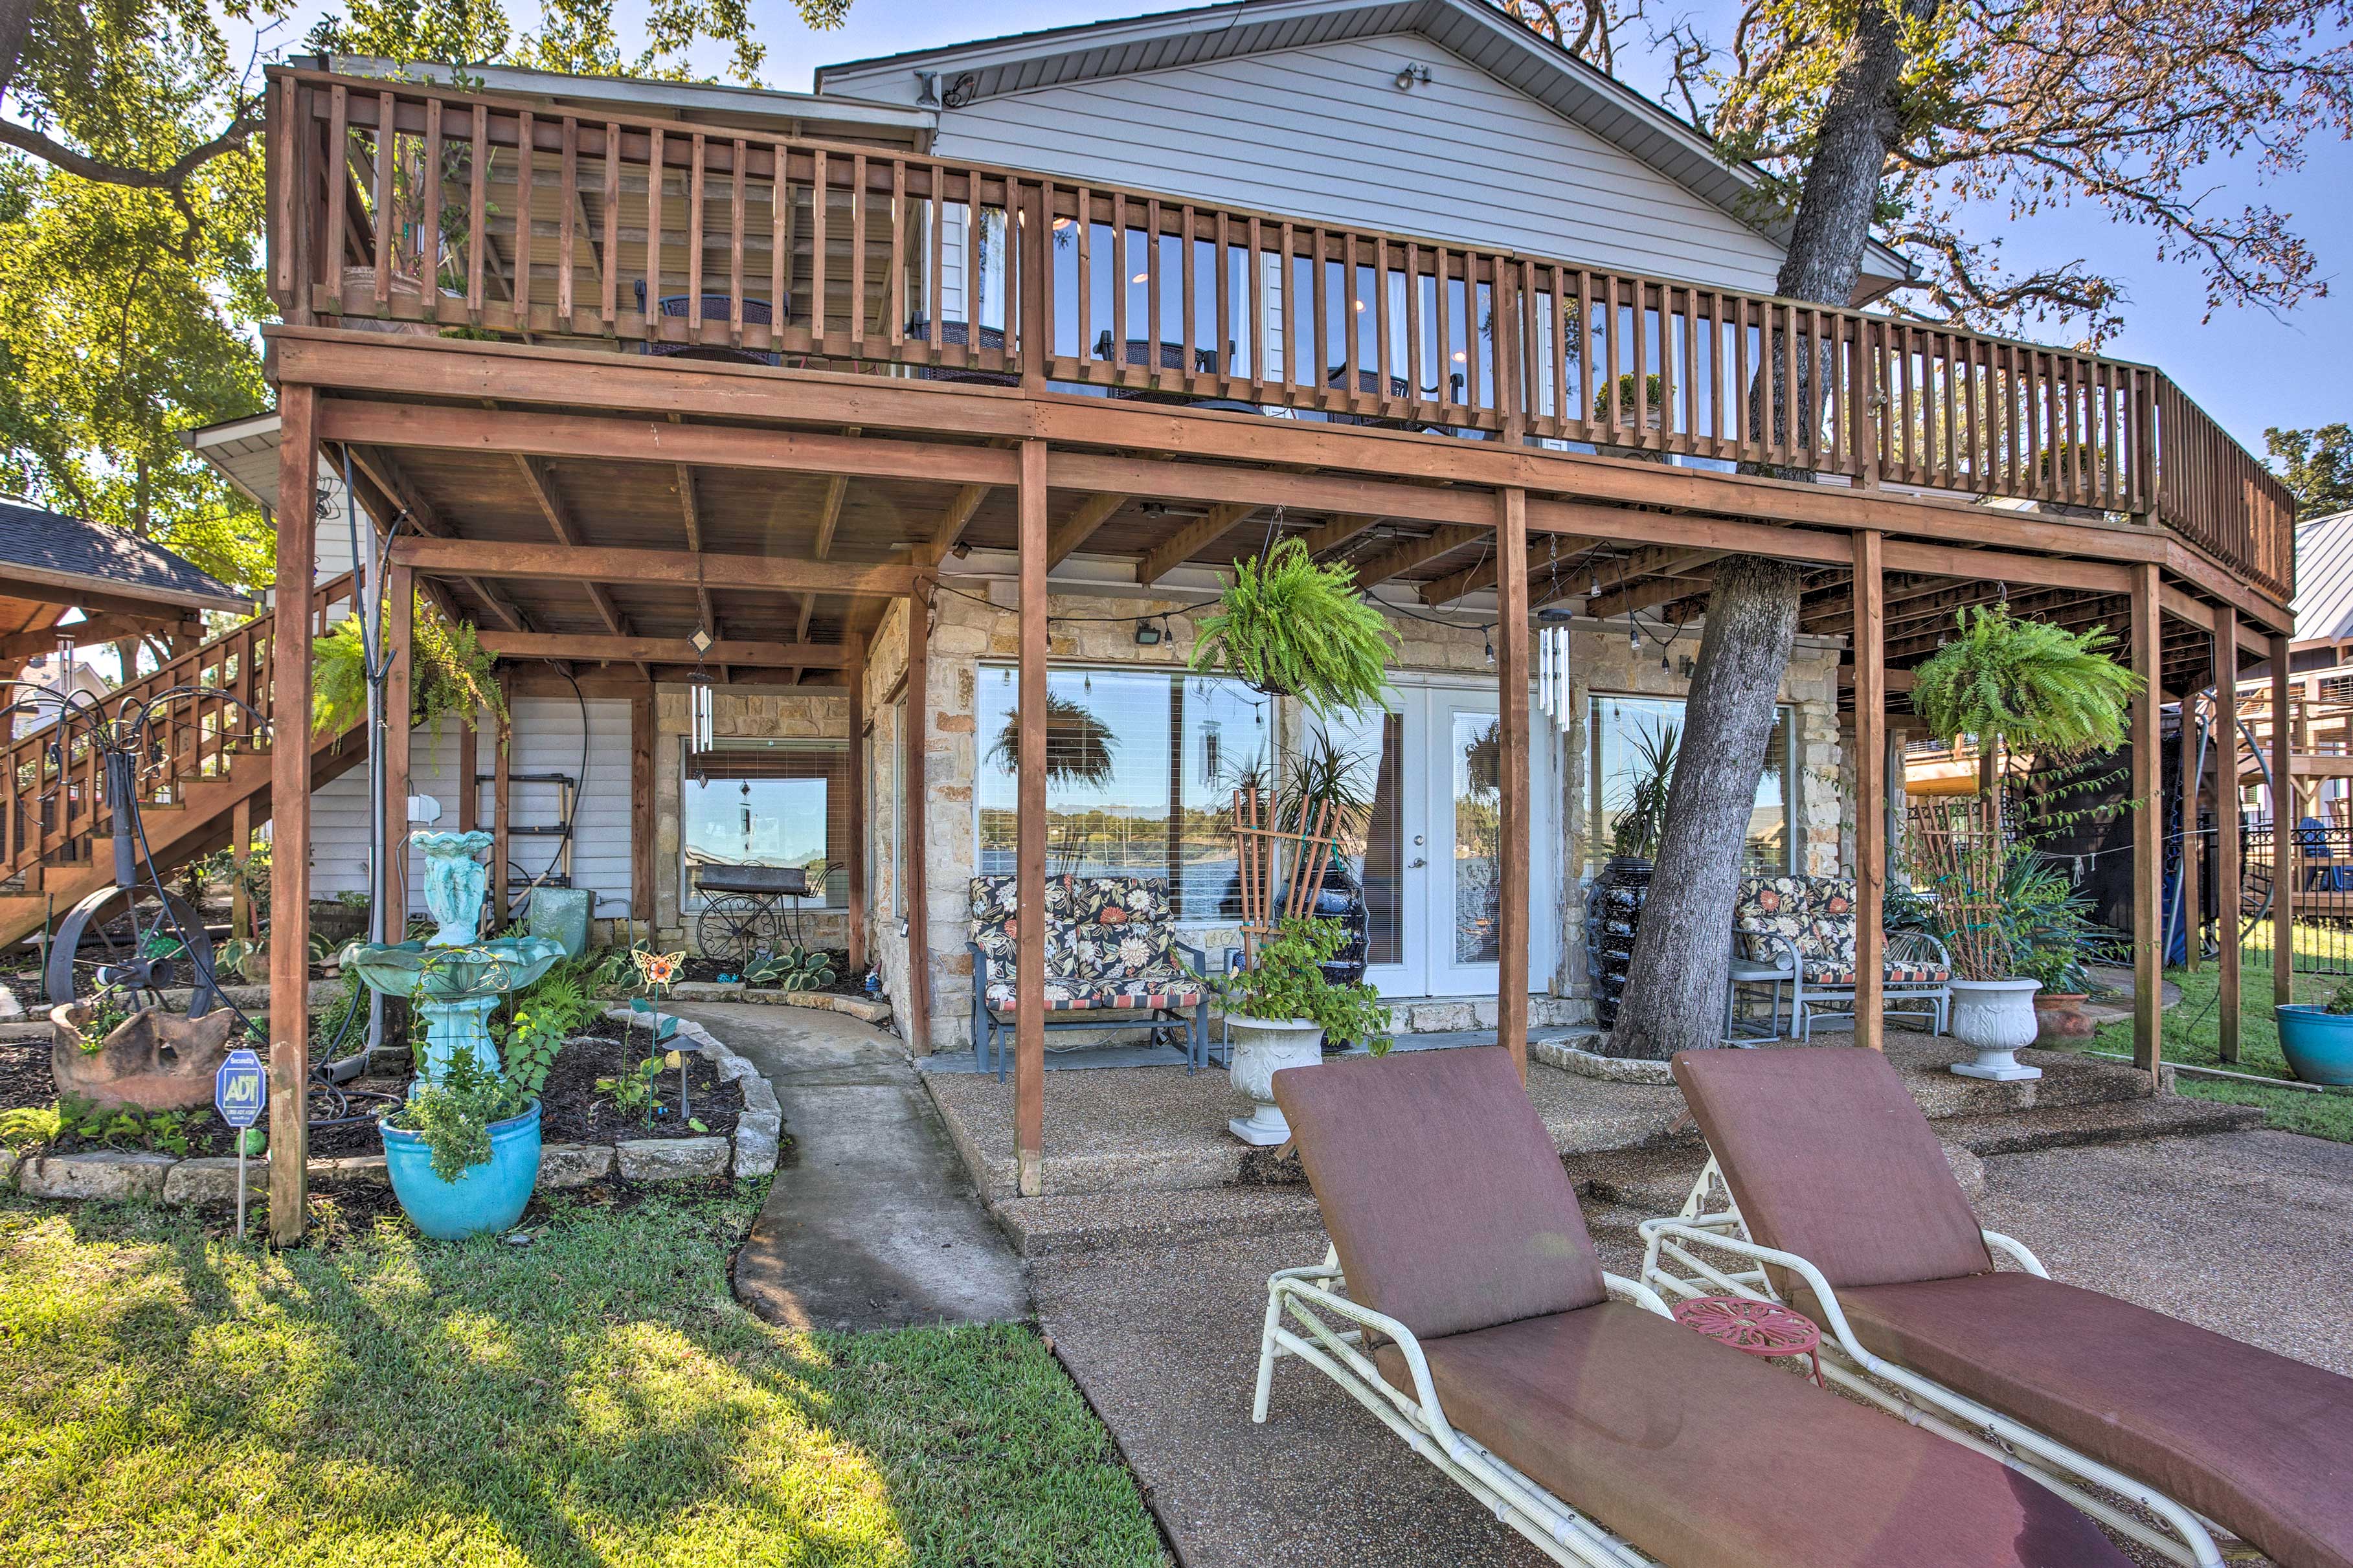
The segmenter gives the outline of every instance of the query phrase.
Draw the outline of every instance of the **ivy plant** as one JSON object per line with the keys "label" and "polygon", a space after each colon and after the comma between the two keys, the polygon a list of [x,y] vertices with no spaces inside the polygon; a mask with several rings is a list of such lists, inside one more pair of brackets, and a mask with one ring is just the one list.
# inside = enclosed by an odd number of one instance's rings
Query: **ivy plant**
{"label": "ivy plant", "polygon": [[1302,540],[1293,536],[1279,543],[1260,561],[1239,561],[1216,610],[1201,617],[1191,668],[1224,670],[1267,694],[1294,696],[1318,715],[1378,707],[1388,688],[1386,668],[1399,642],[1385,617],[1364,598],[1348,564],[1315,563]]}

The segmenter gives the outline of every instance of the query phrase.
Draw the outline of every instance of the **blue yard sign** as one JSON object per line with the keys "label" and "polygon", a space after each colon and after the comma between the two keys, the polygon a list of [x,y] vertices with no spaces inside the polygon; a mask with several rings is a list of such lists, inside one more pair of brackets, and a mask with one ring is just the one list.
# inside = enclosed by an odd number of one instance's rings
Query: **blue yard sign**
{"label": "blue yard sign", "polygon": [[254,1050],[241,1047],[229,1053],[216,1072],[215,1101],[218,1113],[230,1127],[242,1131],[256,1124],[266,1108],[268,1095],[266,1068],[261,1059]]}

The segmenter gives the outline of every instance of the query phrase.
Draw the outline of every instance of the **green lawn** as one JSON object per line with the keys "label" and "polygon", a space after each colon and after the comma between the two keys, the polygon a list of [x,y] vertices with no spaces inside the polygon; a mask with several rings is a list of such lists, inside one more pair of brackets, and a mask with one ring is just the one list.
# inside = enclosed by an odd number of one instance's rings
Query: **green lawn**
{"label": "green lawn", "polygon": [[222,1239],[225,1226],[133,1205],[79,1209],[0,1199],[0,1554],[14,1568],[50,1564],[1149,1564],[1166,1561],[1132,1479],[1071,1382],[1032,1331],[1011,1326],[857,1335],[786,1333],[764,1324],[733,1301],[726,1261],[757,1209],[757,1188],[724,1197],[651,1199],[630,1208],[558,1198],[527,1247],[495,1239],[438,1247],[396,1221],[353,1221],[340,1238],[279,1254]]}
{"label": "green lawn", "polygon": [[[2219,965],[2203,961],[2195,973],[2168,968],[2165,977],[2181,986],[2182,1000],[2164,1015],[2163,1051],[2167,1061],[2225,1068],[2233,1071],[2284,1079],[2292,1076],[2281,1053],[2273,1010],[2273,973],[2267,951],[2249,948],[2242,958],[2241,1058],[2233,1064],[2220,1058]],[[2267,1126],[2353,1143],[2353,1091],[2335,1090],[2320,1093],[2182,1074],[2175,1081],[2181,1094],[2224,1102],[2259,1106],[2267,1111]],[[2306,1003],[2326,1002],[2345,977],[2299,973],[2295,978],[2295,1001]],[[2133,1043],[2131,1024],[2125,1022],[2104,1026],[2091,1042],[2098,1049],[2130,1054]]]}

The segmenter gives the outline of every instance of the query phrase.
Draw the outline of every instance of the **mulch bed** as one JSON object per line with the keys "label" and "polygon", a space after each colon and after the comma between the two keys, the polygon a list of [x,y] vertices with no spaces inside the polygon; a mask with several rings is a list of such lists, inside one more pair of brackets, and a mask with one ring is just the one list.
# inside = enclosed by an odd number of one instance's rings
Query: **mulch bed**
{"label": "mulch bed", "polygon": [[[543,1139],[548,1142],[616,1142],[644,1139],[732,1135],[743,1108],[742,1090],[733,1083],[721,1083],[714,1064],[698,1051],[686,1052],[688,1110],[708,1131],[697,1132],[679,1115],[680,1074],[666,1068],[658,1079],[658,1102],[650,1122],[641,1111],[626,1117],[607,1095],[596,1090],[596,1079],[627,1074],[645,1055],[646,1035],[638,1030],[634,1046],[624,1042],[622,1024],[600,1018],[558,1055],[543,1094]],[[57,1102],[47,1040],[0,1043],[0,1110],[48,1108]],[[381,1153],[381,1138],[371,1119],[312,1128],[309,1152],[314,1159]],[[190,1114],[187,1156],[234,1155],[234,1132],[207,1108]],[[345,1087],[348,1091],[377,1090],[397,1095],[405,1089],[406,1069],[379,1052],[375,1074]],[[69,1134],[44,1152],[66,1153],[102,1147],[134,1149],[146,1146],[132,1140],[111,1145],[89,1142]],[[371,1118],[390,1107],[355,1095],[348,1111],[354,1117]]]}

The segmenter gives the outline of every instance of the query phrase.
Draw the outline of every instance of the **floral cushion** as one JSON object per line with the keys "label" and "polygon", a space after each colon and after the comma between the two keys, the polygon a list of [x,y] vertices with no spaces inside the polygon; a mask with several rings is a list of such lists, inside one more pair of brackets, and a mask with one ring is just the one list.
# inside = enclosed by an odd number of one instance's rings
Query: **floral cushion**
{"label": "floral cushion", "polygon": [[1853,882],[1851,879],[1781,876],[1745,879],[1736,909],[1735,926],[1743,956],[1752,962],[1775,964],[1783,961],[1783,951],[1774,938],[1786,939],[1795,949],[1811,981],[1819,969],[1825,973],[1820,984],[1837,984],[1826,975],[1842,973],[1852,976],[1855,967],[1857,944]]}
{"label": "floral cushion", "polygon": [[[1062,876],[1047,879],[1044,907],[1048,921],[1045,967],[1050,988],[1059,980],[1071,996],[1093,994],[1087,987],[1155,994],[1168,992],[1184,978],[1174,950],[1175,935],[1168,888],[1164,879]],[[987,959],[992,972],[1010,975],[1018,931],[1018,900],[1012,876],[983,876],[970,882],[970,937]],[[1110,1005],[1114,1004],[1064,1002],[1063,1005]]]}
{"label": "floral cushion", "polygon": [[[1187,1009],[1197,1005],[1204,999],[1201,990],[1187,982],[1172,980],[1156,984],[1113,980],[1091,981],[1048,977],[1045,985],[1045,1009],[1053,1010]],[[985,994],[988,1007],[1008,1014],[1016,1009],[1015,984],[1010,978],[991,981]]]}
{"label": "floral cushion", "polygon": [[[1949,969],[1932,963],[1908,963],[1892,960],[1883,966],[1883,984],[1892,986],[1899,985],[1911,986],[1943,984],[1951,979]],[[1810,985],[1851,986],[1856,983],[1857,971],[1852,965],[1841,970],[1830,963],[1819,964],[1809,963],[1805,978]]]}

